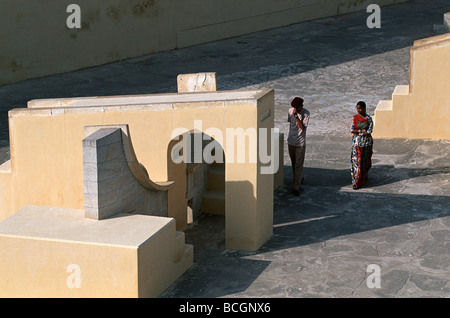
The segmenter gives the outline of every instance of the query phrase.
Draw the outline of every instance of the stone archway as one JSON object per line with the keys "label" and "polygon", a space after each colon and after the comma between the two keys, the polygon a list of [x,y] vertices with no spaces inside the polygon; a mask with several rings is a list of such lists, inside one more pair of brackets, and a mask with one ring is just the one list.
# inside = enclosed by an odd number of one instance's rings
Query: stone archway
{"label": "stone archway", "polygon": [[[203,132],[195,129],[185,133],[175,136],[170,142],[167,149],[167,156],[168,178],[178,180],[179,185],[178,189],[170,194],[169,199],[172,208],[177,209],[184,209],[183,205],[186,205],[187,214],[185,222],[188,224],[194,222],[202,213],[209,214],[225,215],[225,153],[222,145],[212,137]],[[185,202],[179,199],[183,196],[183,188],[185,188],[184,194]]]}

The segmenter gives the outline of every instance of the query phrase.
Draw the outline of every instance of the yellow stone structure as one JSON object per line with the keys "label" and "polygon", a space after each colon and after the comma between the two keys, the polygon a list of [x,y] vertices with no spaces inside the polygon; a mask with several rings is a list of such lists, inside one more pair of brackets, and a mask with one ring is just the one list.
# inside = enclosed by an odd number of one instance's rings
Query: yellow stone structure
{"label": "yellow stone structure", "polygon": [[[171,151],[172,133],[177,127],[193,132],[195,120],[202,119],[202,129],[217,128],[226,136],[226,129],[273,128],[273,116],[274,94],[272,90],[245,90],[235,91],[108,97],[30,101],[28,108],[11,110],[9,114],[11,155],[11,160],[1,165],[0,182],[3,190],[0,201],[2,210],[0,214],[3,219],[27,205],[36,205],[80,209],[84,208],[82,153],[81,141],[84,137],[84,126],[128,123],[135,153],[154,182],[174,181],[177,186],[169,191],[169,216],[176,219],[178,231],[186,229],[186,166],[182,164],[170,164],[168,157]],[[226,214],[227,249],[257,250],[272,234],[272,215],[274,176],[270,174],[263,175],[259,173],[262,164],[258,162],[238,163],[237,139],[230,151],[230,145],[222,145],[225,153],[234,153],[234,163],[226,163]],[[258,144],[248,144],[247,153],[257,152]],[[238,196],[246,199],[237,200]]]}
{"label": "yellow stone structure", "polygon": [[377,138],[401,138],[424,139],[450,139],[450,83],[449,79],[450,69],[450,33],[440,35],[415,41],[410,51],[410,72],[409,85],[400,85],[396,87],[392,95],[392,100],[383,100],[379,102],[375,110],[373,136]]}
{"label": "yellow stone structure", "polygon": [[[221,172],[222,205],[203,197],[202,207],[211,209],[213,214],[225,214],[225,240],[227,249],[257,251],[273,234],[273,190],[283,182],[282,135],[274,131],[274,90],[255,90],[215,91],[215,73],[179,75],[180,93],[147,95],[68,98],[29,101],[27,108],[10,110],[9,114],[11,159],[0,166],[0,297],[156,297],[193,264],[193,247],[184,243],[184,234],[188,221],[189,201],[200,197],[195,191],[203,185],[188,177],[199,171],[212,180],[205,180],[206,191],[211,183],[218,183],[208,172]],[[226,161],[217,164],[209,162],[175,162],[189,149],[180,147],[185,137],[195,133],[210,138],[201,140],[202,152],[210,146],[209,141],[213,138]],[[74,267],[82,287],[74,287],[70,279]],[[261,152],[272,156],[273,162],[261,156]],[[202,89],[197,83],[209,84]]]}

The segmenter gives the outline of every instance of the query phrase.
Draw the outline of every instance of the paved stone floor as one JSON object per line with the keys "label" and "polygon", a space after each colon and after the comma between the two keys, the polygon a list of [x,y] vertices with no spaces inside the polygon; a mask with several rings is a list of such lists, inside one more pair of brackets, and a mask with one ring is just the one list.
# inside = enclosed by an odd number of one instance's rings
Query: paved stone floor
{"label": "paved stone floor", "polygon": [[[349,168],[351,138],[349,128],[357,100],[365,100],[368,106],[368,113],[372,115],[379,100],[390,99],[395,86],[409,84],[409,50],[414,40],[436,35],[434,25],[442,24],[444,12],[450,12],[450,2],[446,0],[413,0],[405,3],[381,8],[382,29],[367,29],[366,22],[368,13],[360,12],[312,21],[183,49],[133,59],[80,71],[34,79],[0,87],[0,163],[9,158],[7,111],[12,108],[25,107],[27,100],[40,98],[176,92],[176,76],[181,73],[217,72],[218,90],[269,88],[275,89],[275,126],[287,135],[286,115],[290,99],[301,95],[312,115],[308,130],[304,191],[299,198],[291,194],[289,184],[292,173],[286,148],[284,160],[285,184],[274,193],[274,235],[258,252],[231,251],[224,248],[224,217],[203,216],[186,230],[186,242],[194,245],[194,265],[163,293],[160,297],[345,297],[450,297],[450,141],[441,140],[375,139],[373,165],[367,186],[357,191],[351,188]],[[380,268],[380,287],[368,288],[370,273],[366,270],[371,263]]]}

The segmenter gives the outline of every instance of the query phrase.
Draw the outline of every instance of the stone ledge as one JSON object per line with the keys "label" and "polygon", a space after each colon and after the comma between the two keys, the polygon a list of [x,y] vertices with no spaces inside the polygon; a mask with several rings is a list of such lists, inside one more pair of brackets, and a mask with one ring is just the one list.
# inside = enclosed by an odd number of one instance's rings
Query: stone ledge
{"label": "stone ledge", "polygon": [[390,100],[380,100],[375,110],[375,112],[380,111],[392,111],[392,101]]}
{"label": "stone ledge", "polygon": [[101,107],[126,105],[128,107],[134,106],[136,107],[140,106],[145,107],[158,104],[169,105],[180,103],[215,102],[233,100],[252,100],[256,99],[268,93],[269,89],[260,89],[258,90],[245,90],[202,92],[169,93],[163,94],[150,94],[119,96],[91,97],[67,98],[48,99],[32,100],[28,102],[28,109],[45,108],[68,108],[77,106],[80,107]]}
{"label": "stone ledge", "polygon": [[[121,246],[124,247],[137,248],[163,228],[175,221],[171,218],[152,216],[137,214],[117,214],[116,216],[99,221],[84,218],[84,211],[75,209],[65,209],[54,207],[27,206],[17,212],[0,223],[0,235],[4,235],[18,237],[34,237],[42,239],[58,241],[87,243],[87,244]],[[129,229],[125,231],[122,229]]]}
{"label": "stone ledge", "polygon": [[393,95],[409,95],[409,85],[396,85],[395,89],[394,90]]}
{"label": "stone ledge", "polygon": [[9,160],[0,165],[0,173],[11,173],[11,160]]}

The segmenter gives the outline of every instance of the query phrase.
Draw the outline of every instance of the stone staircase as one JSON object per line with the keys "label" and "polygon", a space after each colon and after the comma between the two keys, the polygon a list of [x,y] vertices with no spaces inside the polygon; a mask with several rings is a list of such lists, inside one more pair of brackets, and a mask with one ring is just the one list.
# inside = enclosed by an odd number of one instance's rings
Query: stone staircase
{"label": "stone staircase", "polygon": [[207,179],[206,190],[202,197],[202,213],[208,214],[219,215],[225,215],[225,163],[213,163],[208,170],[207,175]]}
{"label": "stone staircase", "polygon": [[413,45],[410,50],[410,64],[409,85],[397,85],[392,95],[392,100],[380,100],[374,112],[374,128],[373,137],[378,138],[408,138],[431,139],[450,139],[450,125],[448,125],[449,94],[448,75],[450,71],[450,32],[414,41]]}
{"label": "stone staircase", "polygon": [[[394,90],[391,100],[381,100],[377,106],[375,112],[375,123],[377,130],[375,132],[376,137],[403,138],[407,129],[405,120],[399,120],[399,118],[404,118],[407,111],[409,91],[409,85],[397,85]],[[394,127],[397,129],[390,129],[390,127]]]}

